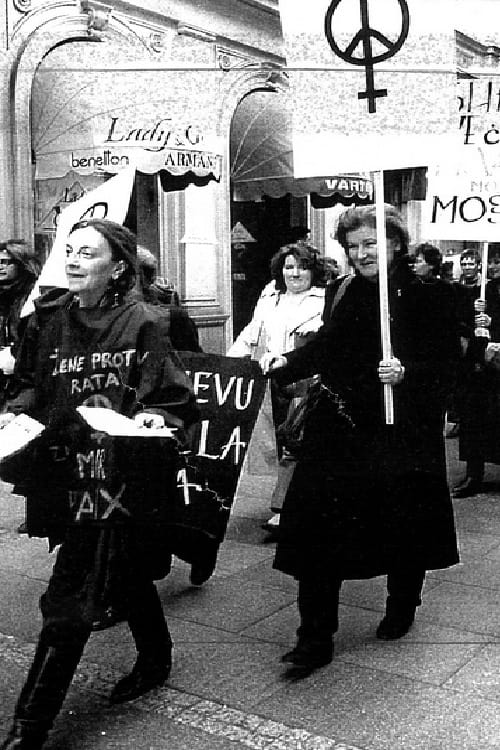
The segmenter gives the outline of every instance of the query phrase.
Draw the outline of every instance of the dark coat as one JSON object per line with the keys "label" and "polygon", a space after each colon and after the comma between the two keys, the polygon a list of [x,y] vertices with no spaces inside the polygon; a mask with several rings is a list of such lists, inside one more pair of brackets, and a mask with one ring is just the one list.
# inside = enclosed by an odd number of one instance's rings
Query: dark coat
{"label": "dark coat", "polygon": [[[16,357],[16,352],[22,332],[23,326],[21,318],[21,311],[35,282],[35,275],[25,274],[8,288],[0,287],[0,347],[11,347],[12,354]],[[12,378],[0,371],[0,409],[9,397],[9,390]]]}
{"label": "dark coat", "polygon": [[197,352],[202,351],[199,341],[198,332],[196,324],[185,309],[179,305],[177,293],[170,290],[164,290],[153,283],[143,291],[142,298],[146,303],[155,307],[158,312],[163,312],[167,320],[169,327],[169,335],[172,346],[176,351]]}
{"label": "dark coat", "polygon": [[[500,464],[500,371],[494,363],[485,364],[484,353],[488,342],[486,338],[474,338],[473,331],[462,367],[462,382],[460,392],[460,413],[459,458],[464,461],[476,460]],[[490,336],[492,342],[500,342],[500,282],[493,280],[486,284],[486,312],[491,317]],[[469,315],[473,314],[473,298],[469,303]]]}
{"label": "dark coat", "polygon": [[[143,302],[128,299],[117,307],[83,311],[73,303],[73,294],[54,290],[36,302],[36,311],[30,319],[20,345],[15,370],[18,392],[7,405],[7,411],[26,412],[49,427],[48,434],[54,433],[59,445],[71,452],[74,443],[81,452],[81,433],[75,434],[75,409],[80,405],[105,406],[131,418],[141,410],[162,414],[167,425],[177,428],[176,434],[182,442],[186,429],[198,419],[198,412],[192,387],[180,360],[171,348],[168,336],[168,323],[163,316]],[[94,548],[98,568],[108,565],[112,580],[116,581],[115,570],[126,581],[126,572],[137,556],[139,548],[142,574],[151,578],[160,578],[168,572],[170,561],[162,528],[143,529],[134,523],[128,528],[106,529],[66,527],[68,507],[75,502],[75,493],[71,484],[64,486],[64,464],[59,470],[57,457],[45,476],[43,472],[51,461],[40,462],[39,457],[45,448],[43,443],[31,462],[26,462],[24,479],[16,492],[27,495],[27,516],[28,534],[36,536],[48,536],[52,546],[80,536]],[[124,471],[142,461],[142,473],[131,471],[132,481],[124,475],[126,484],[134,488],[133,494],[154,506],[161,495],[155,477],[170,457],[169,450],[161,451],[161,438],[151,438],[152,443],[129,452]],[[175,485],[175,475],[172,470],[171,484]],[[137,449],[146,454],[139,459]],[[32,474],[34,466],[41,474]]]}
{"label": "dark coat", "polygon": [[[275,567],[296,577],[328,570],[345,579],[380,575],[400,564],[415,564],[425,569],[440,568],[455,564],[458,559],[452,508],[447,485],[443,433],[445,396],[459,357],[458,323],[453,289],[442,281],[429,286],[409,279],[405,271],[404,278],[391,284],[391,325],[393,350],[406,369],[403,383],[394,387],[395,425],[386,427],[383,412],[382,388],[376,370],[381,357],[378,287],[357,275],[348,287],[334,314],[306,346],[287,355],[288,365],[281,378],[288,382],[318,372],[328,390],[307,419],[304,439],[305,457],[299,461],[282,510]],[[325,308],[328,312],[336,283],[328,290]]]}

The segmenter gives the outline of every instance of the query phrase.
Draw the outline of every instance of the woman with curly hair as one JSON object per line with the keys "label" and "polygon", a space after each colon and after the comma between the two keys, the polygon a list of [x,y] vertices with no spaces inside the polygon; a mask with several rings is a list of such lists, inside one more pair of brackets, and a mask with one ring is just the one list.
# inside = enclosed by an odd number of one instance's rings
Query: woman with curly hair
{"label": "woman with curly hair", "polygon": [[[258,356],[264,352],[275,355],[301,347],[320,326],[325,294],[325,269],[315,247],[306,240],[299,240],[285,245],[272,257],[270,265],[272,280],[264,289],[255,307],[251,321],[241,332],[226,354],[231,357]],[[287,416],[292,400],[304,394],[310,381],[306,381],[282,387],[275,382],[271,383],[272,416],[275,430],[283,423]],[[275,514],[263,527],[273,533],[279,524],[279,513]],[[283,448],[277,435],[278,459],[283,457]],[[275,501],[272,509],[279,510]]]}
{"label": "woman with curly hair", "polygon": [[[382,359],[379,302],[379,261],[375,206],[348,209],[340,218],[336,235],[356,273],[331,317],[327,313],[336,294],[338,281],[328,287],[323,328],[304,347],[277,357],[267,354],[262,361],[263,371],[272,373],[283,384],[317,373],[321,374],[322,395],[306,418],[301,455],[283,505],[274,567],[298,579],[298,606],[300,618],[297,645],[282,657],[283,662],[308,670],[323,666],[333,659],[333,636],[338,627],[339,594],[343,580],[387,575],[388,594],[385,613],[376,631],[377,637],[386,641],[404,636],[413,624],[427,570],[448,567],[458,562],[453,514],[447,482],[443,433],[446,393],[459,359],[459,328],[453,299],[429,296],[425,285],[416,282],[408,265],[408,232],[399,213],[391,205],[385,208],[389,279],[390,319],[393,356]],[[393,387],[395,424],[385,424],[382,385]]]}

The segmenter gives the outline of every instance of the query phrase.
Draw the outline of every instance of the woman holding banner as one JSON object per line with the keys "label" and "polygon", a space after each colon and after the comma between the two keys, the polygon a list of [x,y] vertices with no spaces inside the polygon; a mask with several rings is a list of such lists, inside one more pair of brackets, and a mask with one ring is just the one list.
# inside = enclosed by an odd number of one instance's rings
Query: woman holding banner
{"label": "woman holding banner", "polygon": [[[1,420],[5,426],[16,413],[27,412],[51,429],[56,439],[52,464],[45,467],[45,476],[25,476],[28,504],[28,534],[48,537],[51,549],[60,544],[52,575],[40,602],[43,624],[34,659],[16,707],[14,722],[2,750],[34,750],[41,748],[61,706],[86,643],[97,621],[102,628],[104,615],[110,612],[109,624],[114,624],[117,611],[129,624],[137,649],[137,660],[131,673],[118,682],[111,696],[112,703],[126,702],[166,681],[171,667],[171,638],[153,580],[165,576],[170,566],[163,536],[155,536],[155,529],[133,523],[133,514],[121,505],[129,479],[120,474],[117,493],[110,488],[107,461],[102,448],[84,451],[76,407],[101,405],[127,416],[146,431],[166,424],[175,428],[181,441],[184,429],[198,418],[190,381],[169,345],[168,330],[155,311],[130,296],[136,273],[136,238],[129,230],[111,221],[93,219],[74,224],[66,244],[66,273],[70,291],[54,290],[38,300],[20,346],[16,374],[19,385],[17,397],[9,402]],[[139,489],[140,506],[150,503],[148,493],[155,493],[153,466],[145,481],[143,473],[132,486]],[[99,525],[78,524],[80,511],[96,508],[101,500],[108,506]],[[77,471],[60,474],[59,484],[52,479],[60,463],[76,443]],[[116,509],[119,525],[103,522]],[[128,460],[133,472],[135,452],[131,451]],[[67,516],[78,507],[76,518]],[[45,464],[51,464],[49,450]],[[83,476],[83,485],[74,485]]]}
{"label": "woman holding banner", "polygon": [[[336,292],[335,283],[327,295],[323,326],[315,337],[301,349],[279,357],[263,357],[262,370],[275,374],[280,383],[292,382],[319,371],[323,387],[318,401],[311,409],[305,421],[302,453],[285,500],[274,567],[298,579],[299,626],[297,646],[283,656],[282,661],[309,670],[331,662],[333,651],[332,636],[337,629],[339,593],[343,580],[387,575],[388,596],[385,615],[377,628],[377,637],[386,640],[402,637],[411,627],[420,598],[426,570],[454,565],[458,560],[453,514],[447,483],[443,431],[445,397],[460,353],[455,305],[442,298],[428,296],[425,286],[414,279],[407,262],[408,234],[400,215],[392,206],[385,206],[391,330],[394,356],[382,361],[379,305],[378,258],[375,206],[348,209],[341,217],[336,235],[356,273],[330,318],[328,311]],[[385,425],[381,384],[393,387],[395,424]]]}
{"label": "woman holding banner", "polygon": [[474,309],[470,301],[470,318],[474,317],[475,326],[479,334],[489,330],[489,336],[481,335],[476,336],[471,327],[462,367],[461,398],[461,411],[459,441],[459,459],[466,462],[465,478],[453,488],[453,497],[458,498],[472,497],[483,491],[483,480],[486,463],[500,464],[500,408],[499,404],[500,384],[500,251],[491,247],[488,252],[488,281],[485,288],[485,299],[474,299]]}

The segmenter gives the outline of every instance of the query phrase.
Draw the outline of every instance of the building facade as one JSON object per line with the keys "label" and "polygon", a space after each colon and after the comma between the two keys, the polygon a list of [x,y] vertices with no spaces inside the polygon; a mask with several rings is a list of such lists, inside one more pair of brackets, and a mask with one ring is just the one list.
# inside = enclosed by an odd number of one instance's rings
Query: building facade
{"label": "building facade", "polygon": [[58,215],[65,205],[140,157],[127,224],[137,231],[138,241],[157,254],[160,276],[172,283],[199,326],[201,345],[208,351],[224,352],[232,336],[231,293],[231,180],[230,169],[231,121],[240,102],[254,91],[276,92],[287,87],[277,0],[144,0],[137,2],[78,0],[3,0],[0,41],[2,53],[1,84],[0,234],[3,238],[20,236],[34,243],[42,258],[46,256],[56,232]]}

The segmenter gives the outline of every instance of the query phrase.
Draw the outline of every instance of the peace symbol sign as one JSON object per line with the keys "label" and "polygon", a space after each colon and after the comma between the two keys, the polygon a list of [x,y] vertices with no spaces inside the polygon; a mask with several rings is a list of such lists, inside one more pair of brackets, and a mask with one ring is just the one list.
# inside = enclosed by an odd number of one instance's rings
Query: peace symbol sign
{"label": "peace symbol sign", "polygon": [[[394,56],[402,47],[408,35],[409,27],[409,12],[407,0],[396,0],[401,8],[402,21],[400,34],[394,43],[378,30],[371,28],[369,19],[368,0],[360,0],[361,28],[354,36],[348,46],[343,50],[339,47],[334,37],[333,28],[333,17],[342,0],[332,0],[325,16],[325,34],[328,42],[334,53],[348,63],[365,67],[366,75],[366,91],[357,93],[359,99],[368,99],[368,111],[373,114],[376,110],[376,98],[387,96],[387,89],[375,89],[374,80],[373,66]],[[374,55],[372,47],[372,40],[376,40],[386,47],[386,52]],[[361,42],[363,49],[363,57],[355,57],[353,53]]]}
{"label": "peace symbol sign", "polygon": [[112,404],[109,398],[101,394],[90,395],[87,399],[85,399],[82,405],[89,407],[96,408],[112,408]]}

